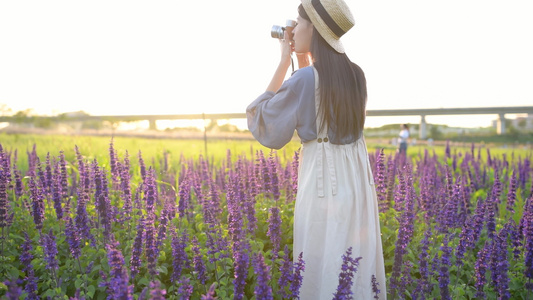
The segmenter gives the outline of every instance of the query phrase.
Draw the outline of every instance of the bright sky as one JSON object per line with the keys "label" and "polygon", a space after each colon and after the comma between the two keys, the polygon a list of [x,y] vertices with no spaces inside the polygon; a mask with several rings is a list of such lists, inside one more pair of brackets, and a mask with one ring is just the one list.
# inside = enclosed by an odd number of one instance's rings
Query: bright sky
{"label": "bright sky", "polygon": [[[228,113],[244,112],[247,105],[266,89],[279,58],[279,43],[269,36],[273,24],[283,25],[288,18],[296,19],[299,0],[116,1],[111,0],[71,1],[0,1],[0,102],[15,111],[33,108],[37,114],[54,114],[82,110],[94,115],[143,114]],[[533,105],[533,2],[529,0],[402,0],[347,0],[356,19],[356,26],[342,38],[349,57],[363,68],[367,77],[369,93],[368,109],[383,109]],[[427,122],[462,126],[489,126],[494,116],[427,117]],[[367,118],[367,126],[401,122],[418,122],[419,118]]]}

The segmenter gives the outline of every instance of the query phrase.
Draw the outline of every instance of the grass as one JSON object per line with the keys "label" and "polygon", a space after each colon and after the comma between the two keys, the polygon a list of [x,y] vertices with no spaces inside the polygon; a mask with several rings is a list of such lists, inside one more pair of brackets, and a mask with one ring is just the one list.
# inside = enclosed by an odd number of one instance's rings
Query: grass
{"label": "grass", "polygon": [[[206,145],[202,139],[159,139],[132,137],[115,136],[49,135],[27,134],[10,134],[0,133],[0,143],[6,152],[17,151],[19,167],[26,169],[26,152],[31,152],[34,146],[39,157],[44,158],[48,152],[55,155],[62,149],[68,161],[74,161],[76,145],[80,151],[87,159],[96,159],[101,162],[106,162],[109,157],[109,153],[103,149],[109,149],[110,142],[113,141],[114,147],[119,156],[123,156],[127,150],[131,161],[135,164],[140,150],[144,160],[162,161],[165,155],[175,158],[182,156],[196,159],[200,156],[205,156],[206,151],[211,162],[218,165],[221,160],[226,159],[228,149],[233,157],[240,156],[252,157],[253,152],[260,150],[267,155],[271,150],[252,140],[212,139],[208,140]],[[491,147],[487,146],[486,149],[490,149],[491,156],[498,157],[505,155],[513,155],[519,157],[526,157],[531,156],[533,150],[529,149]],[[423,145],[413,145],[408,148],[408,155],[412,157],[422,155],[427,150],[440,156],[444,153],[446,147],[442,145],[427,146]],[[277,152],[282,164],[292,158],[294,154],[301,146],[300,141],[294,140]],[[368,151],[372,152],[382,148],[386,154],[394,153],[397,149],[393,145],[374,142],[368,139]],[[455,143],[452,151],[470,152],[470,145],[466,143]],[[481,156],[486,157],[488,151],[480,151]],[[180,160],[172,159],[173,163]]]}

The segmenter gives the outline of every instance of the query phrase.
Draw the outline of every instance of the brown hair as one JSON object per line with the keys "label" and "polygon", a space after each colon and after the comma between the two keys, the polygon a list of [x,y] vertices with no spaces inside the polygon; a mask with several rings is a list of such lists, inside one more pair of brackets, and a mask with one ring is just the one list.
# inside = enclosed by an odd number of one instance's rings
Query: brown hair
{"label": "brown hair", "polygon": [[356,64],[350,61],[345,53],[339,53],[332,48],[321,36],[316,29],[314,29],[311,44],[311,51],[313,59],[313,63],[319,75],[319,82],[321,102],[320,103],[320,110],[324,112],[320,121],[320,128],[322,129],[327,125],[334,132],[337,139],[350,139],[352,136],[354,141],[359,138],[364,127],[367,95],[366,80],[363,70]]}

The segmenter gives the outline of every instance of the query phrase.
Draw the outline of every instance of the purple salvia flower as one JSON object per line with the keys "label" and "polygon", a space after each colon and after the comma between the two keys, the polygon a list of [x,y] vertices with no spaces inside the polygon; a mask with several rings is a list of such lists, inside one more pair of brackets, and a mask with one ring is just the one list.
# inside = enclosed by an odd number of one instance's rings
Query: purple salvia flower
{"label": "purple salvia flower", "polygon": [[38,291],[37,279],[34,274],[34,269],[32,264],[32,260],[34,259],[33,255],[31,254],[32,248],[31,240],[25,231],[25,239],[21,247],[21,253],[19,258],[22,268],[26,275],[25,282],[26,280],[25,290],[27,293],[27,299],[37,300],[41,298],[37,295]]}
{"label": "purple salvia flower", "polygon": [[191,199],[191,185],[187,175],[184,175],[179,185],[179,196],[178,209],[179,217],[182,218],[187,215]]}
{"label": "purple salvia flower", "polygon": [[209,189],[209,210],[214,219],[218,218],[218,217],[222,212],[222,210],[220,206],[220,196],[214,181],[210,178],[208,179]]}
{"label": "purple salvia flower", "polygon": [[196,273],[197,280],[203,285],[205,285],[207,278],[207,273],[205,265],[202,258],[202,254],[201,254],[199,245],[196,236],[194,236],[192,240],[193,261],[195,273]]}
{"label": "purple salvia flower", "polygon": [[403,267],[401,277],[399,281],[400,286],[405,287],[404,290],[410,290],[409,288],[413,282],[412,275],[411,277],[411,272],[413,265],[412,261],[406,260]]}
{"label": "purple salvia flower", "polygon": [[449,284],[450,280],[449,275],[450,275],[449,270],[450,265],[451,267],[451,255],[452,249],[448,245],[448,237],[445,237],[442,245],[440,249],[442,253],[440,261],[439,276],[439,284],[441,299],[447,300],[451,300],[449,288]]}
{"label": "purple salvia flower", "polygon": [[112,209],[111,204],[109,198],[107,187],[107,180],[105,172],[98,167],[95,159],[94,163],[95,185],[95,196],[96,204],[99,216],[100,222],[104,229],[104,235],[106,238],[110,238],[112,222],[114,218]]}
{"label": "purple salvia flower", "polygon": [[57,168],[53,170],[50,188],[54,205],[54,207],[58,221],[59,220],[63,219],[62,197],[62,193],[59,169],[58,171]]}
{"label": "purple salvia flower", "polygon": [[172,232],[172,242],[171,242],[173,262],[172,261],[173,267],[173,271],[171,275],[171,282],[177,282],[181,278],[182,274],[182,270],[189,266],[189,260],[185,248],[187,247],[189,240],[187,232],[183,232],[180,238],[176,233],[174,229]]}
{"label": "purple salvia flower", "polygon": [[[399,280],[401,278],[403,262],[403,257],[407,252],[408,246],[412,238],[414,229],[414,209],[415,195],[410,169],[410,165],[406,164],[403,173],[407,178],[405,181],[405,186],[406,192],[403,200],[404,202],[403,211],[399,218],[399,224],[398,238],[396,242],[394,261],[391,279],[391,293],[393,297],[397,294],[402,296],[404,287],[400,285]],[[399,186],[403,186],[402,182]],[[401,174],[400,178],[404,176]]]}
{"label": "purple salvia flower", "polygon": [[381,148],[379,154],[377,158],[376,165],[375,179],[377,196],[379,205],[380,211],[384,212],[388,209],[387,196],[386,170],[384,161],[385,159],[383,148]]}
{"label": "purple salvia flower", "polygon": [[146,176],[145,181],[145,201],[146,209],[148,216],[148,218],[155,218],[155,206],[157,199],[157,188],[155,176],[155,170],[154,170],[150,167]]}
{"label": "purple salvia flower", "polygon": [[241,208],[242,199],[239,199],[240,194],[240,188],[238,184],[237,176],[231,175],[229,180],[228,187],[228,191],[226,196],[227,202],[227,209],[228,213],[227,217],[228,223],[228,229],[229,235],[233,242],[240,240],[243,234],[243,216]]}
{"label": "purple salvia flower", "polygon": [[131,218],[132,206],[132,198],[130,182],[130,165],[128,153],[126,150],[123,166],[121,169],[120,174],[121,182],[120,180],[121,188],[121,194],[123,202],[122,212],[126,219]]}
{"label": "purple salvia flower", "polygon": [[378,283],[376,278],[374,274],[371,277],[372,291],[374,296],[373,298],[375,299],[379,299],[379,294],[381,291],[379,289],[379,283]]}
{"label": "purple salvia flower", "polygon": [[8,178],[9,176],[5,170],[0,165],[0,228],[3,228],[8,226],[8,219],[9,213],[8,208],[9,210],[8,195],[7,191],[8,185]]}
{"label": "purple salvia flower", "polygon": [[89,200],[89,196],[86,191],[81,191],[81,195],[78,196],[77,202],[75,222],[77,230],[80,234],[80,237],[90,240],[94,243],[95,241],[94,237],[90,231],[90,222],[88,214],[86,210],[86,204]]}
{"label": "purple salvia flower", "polygon": [[116,150],[114,148],[113,138],[112,137],[109,145],[110,165],[111,176],[112,180],[113,186],[117,186],[118,184],[118,178],[120,173],[117,154]]}
{"label": "purple salvia flower", "polygon": [[429,254],[428,249],[429,251],[429,240],[431,236],[431,230],[427,230],[425,233],[424,238],[421,242],[421,246],[419,260],[419,269],[420,277],[417,285],[413,294],[413,298],[417,298],[418,295],[420,295],[420,299],[425,299],[425,295],[429,293],[430,289],[430,285],[429,281],[430,275],[428,264]]}
{"label": "purple salvia flower", "polygon": [[509,186],[507,197],[507,204],[506,206],[508,211],[512,214],[515,212],[514,208],[516,199],[516,195],[517,181],[516,173],[513,172],[513,173]]}
{"label": "purple salvia flower", "polygon": [[113,241],[106,245],[107,252],[108,262],[110,268],[108,281],[106,285],[108,289],[109,293],[108,298],[113,299],[124,299],[126,300],[133,299],[133,286],[129,284],[129,277],[126,270],[125,265],[124,258],[119,248],[120,244],[116,241]]}
{"label": "purple salvia flower", "polygon": [[51,188],[53,177],[53,171],[52,162],[50,157],[50,153],[47,153],[45,169],[45,177],[47,190],[50,194],[51,190]]}
{"label": "purple salvia flower", "polygon": [[496,227],[496,223],[495,216],[497,212],[499,202],[499,198],[501,194],[501,185],[502,185],[497,172],[495,172],[494,184],[493,186],[491,195],[488,198],[486,204],[486,211],[485,220],[487,228],[489,238],[493,238]]}
{"label": "purple salvia flower", "polygon": [[42,188],[44,196],[48,196],[49,192],[49,188],[48,188],[45,176],[45,174],[42,168],[42,165],[39,158],[37,156],[36,159],[36,170],[37,170],[36,174],[36,178],[38,178],[39,184]]}
{"label": "purple salvia flower", "polygon": [[18,300],[22,294],[22,290],[19,286],[19,280],[14,279],[10,281],[9,280],[4,282],[5,286],[7,286],[7,290],[5,295],[7,300]]}
{"label": "purple salvia flower", "polygon": [[166,238],[167,227],[169,220],[167,216],[168,212],[164,209],[161,213],[161,214],[157,230],[157,235],[155,247],[155,256],[158,257],[159,255],[160,250]]}
{"label": "purple salvia flower", "polygon": [[28,162],[28,169],[26,173],[26,176],[31,177],[35,177],[36,174],[35,171],[37,163],[37,161],[36,144],[34,144],[32,150],[32,152],[28,152],[27,150]]}
{"label": "purple salvia flower", "polygon": [[352,289],[353,283],[353,279],[357,271],[357,268],[362,257],[352,258],[352,247],[350,247],[342,257],[343,261],[341,268],[341,271],[339,275],[339,282],[335,293],[333,299],[338,300],[353,299],[353,293]]}
{"label": "purple salvia flower", "polygon": [[42,229],[44,218],[44,197],[41,190],[38,186],[36,181],[31,177],[29,182],[29,186],[31,195],[30,195],[32,202],[32,213],[33,219],[37,229],[40,231]]}
{"label": "purple salvia flower", "polygon": [[250,261],[249,254],[250,246],[246,240],[243,239],[238,241],[234,244],[233,260],[234,264],[234,278],[233,282],[234,286],[234,300],[240,300],[244,298],[244,293],[246,285],[246,280],[248,276],[248,270]]}
{"label": "purple salvia flower", "polygon": [[215,291],[216,283],[212,283],[206,295],[202,295],[201,298],[201,300],[215,300],[218,298],[215,295]]}
{"label": "purple salvia flower", "polygon": [[23,194],[24,190],[24,185],[22,179],[21,171],[17,168],[16,169],[16,164],[15,167],[14,171],[15,183],[15,194],[18,200]]}
{"label": "purple salvia flower", "polygon": [[156,269],[157,259],[156,252],[157,254],[156,246],[156,242],[154,222],[153,217],[147,216],[145,227],[146,232],[145,237],[146,238],[145,243],[145,253],[147,258],[148,272],[153,276],[157,275],[158,273]]}
{"label": "purple salvia flower", "polygon": [[158,281],[151,281],[150,284],[150,290],[151,288],[150,295],[151,296],[150,299],[153,300],[160,300],[165,299],[166,291],[165,289],[161,289],[161,283]]}
{"label": "purple salvia flower", "polygon": [[303,281],[303,275],[302,275],[305,269],[305,263],[303,259],[303,253],[301,252],[298,256],[297,260],[294,263],[293,268],[294,266],[294,271],[290,288],[290,290],[292,294],[292,298],[295,299],[299,299],[299,295],[301,286]]}
{"label": "purple salvia flower", "polygon": [[394,194],[394,209],[397,211],[402,211],[405,203],[407,190],[407,183],[406,181],[405,166],[403,172],[400,173],[398,177],[400,183],[396,186]]}
{"label": "purple salvia flower", "polygon": [[510,296],[509,285],[510,281],[508,276],[509,266],[509,260],[507,256],[508,253],[507,248],[508,244],[507,239],[508,235],[507,226],[504,226],[495,237],[493,245],[491,256],[491,268],[492,274],[493,284],[499,295],[499,299],[510,299],[511,295]]}
{"label": "purple salvia flower", "polygon": [[141,177],[143,182],[145,181],[146,175],[146,167],[144,161],[142,157],[142,154],[140,150],[139,149],[138,156],[139,164]]}
{"label": "purple salvia flower", "polygon": [[67,198],[68,196],[68,176],[67,172],[65,156],[63,151],[60,151],[59,162],[60,171],[60,175],[61,189],[63,198]]}
{"label": "purple salvia flower", "polygon": [[42,237],[42,243],[45,262],[46,260],[47,269],[54,271],[58,269],[58,263],[57,256],[58,252],[54,234],[53,233],[52,229],[51,228],[48,234],[43,234]]}
{"label": "purple salvia flower", "polygon": [[273,300],[272,290],[269,285],[270,279],[270,270],[269,266],[265,264],[263,255],[260,252],[254,255],[252,259],[254,271],[257,277],[256,286],[255,284],[254,294],[257,300]]}
{"label": "purple salvia flower", "polygon": [[533,285],[531,282],[533,279],[533,195],[527,199],[522,219],[523,233],[525,241],[525,276],[530,283],[528,286],[529,290],[533,290]]}
{"label": "purple salvia flower", "polygon": [[286,181],[287,179],[286,198],[286,203],[289,203],[295,200],[295,198],[297,191],[298,174],[299,164],[299,152],[295,151],[290,165],[291,166],[287,165],[287,176]]}
{"label": "purple salvia flower", "polygon": [[246,215],[248,233],[253,236],[257,227],[257,222],[255,206],[256,205],[256,201],[255,197],[250,194],[247,194],[244,203],[244,211]]}
{"label": "purple salvia flower", "polygon": [[258,182],[258,175],[257,166],[253,163],[249,163],[247,170],[247,185],[248,189],[247,189],[251,196],[254,197],[259,193],[260,186]]}
{"label": "purple salvia flower", "polygon": [[278,207],[271,207],[270,210],[270,215],[268,220],[269,226],[268,233],[267,231],[267,236],[269,236],[271,241],[273,245],[272,254],[272,259],[274,260],[277,258],[281,239],[281,225],[282,219],[281,221],[280,211]]}
{"label": "purple salvia flower", "polygon": [[489,258],[489,248],[490,246],[489,241],[486,241],[484,248],[478,253],[478,257],[475,263],[475,284],[476,292],[475,297],[484,299],[486,296],[484,291],[484,287],[486,283],[486,276],[487,262]]}
{"label": "purple salvia flower", "polygon": [[74,223],[70,217],[67,219],[67,223],[65,229],[65,234],[71,255],[76,259],[79,259],[81,250],[80,238],[78,232]]}
{"label": "purple salvia flower", "polygon": [[190,284],[190,280],[187,276],[182,276],[179,281],[178,286],[178,290],[177,294],[179,295],[179,300],[189,300],[193,292],[193,285]]}
{"label": "purple salvia flower", "polygon": [[511,217],[505,225],[506,229],[509,233],[509,236],[511,244],[513,251],[513,255],[516,261],[517,260],[518,260],[520,256],[521,252],[522,242],[517,224],[515,222]]}
{"label": "purple salvia flower", "polygon": [[81,297],[81,292],[79,288],[77,288],[74,297],[70,297],[69,300],[86,300],[86,298],[82,296]]}
{"label": "purple salvia flower", "polygon": [[144,218],[142,218],[138,221],[137,228],[137,233],[134,242],[132,250],[132,254],[130,260],[130,274],[132,281],[135,276],[139,273],[142,262],[141,261],[141,256],[143,252],[143,247],[144,225]]}
{"label": "purple salvia flower", "polygon": [[264,156],[263,152],[260,149],[259,154],[258,161],[260,165],[262,178],[262,191],[265,193],[270,193],[271,191],[271,186],[270,169],[267,161]]}
{"label": "purple salvia flower", "polygon": [[290,294],[286,291],[290,286],[291,281],[292,283],[293,277],[294,268],[292,260],[290,256],[288,245],[285,245],[284,252],[285,253],[283,259],[282,264],[280,268],[280,272],[281,274],[278,280],[278,285],[280,289],[280,293],[282,298],[290,298]]}
{"label": "purple salvia flower", "polygon": [[279,180],[278,175],[277,166],[276,162],[274,158],[274,153],[276,153],[272,150],[270,154],[268,162],[270,183],[271,190],[273,198],[275,201],[279,200],[280,195]]}

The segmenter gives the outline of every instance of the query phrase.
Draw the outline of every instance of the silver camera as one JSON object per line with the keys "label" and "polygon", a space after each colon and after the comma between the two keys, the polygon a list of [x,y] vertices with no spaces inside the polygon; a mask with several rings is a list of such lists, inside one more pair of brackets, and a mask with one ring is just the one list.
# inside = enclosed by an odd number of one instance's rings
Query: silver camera
{"label": "silver camera", "polygon": [[296,21],[292,20],[287,20],[286,23],[285,27],[284,27],[277,25],[273,25],[271,31],[271,37],[274,38],[280,39],[284,39],[284,32],[287,31],[289,36],[289,40],[293,40],[293,32],[292,32],[297,23]]}

